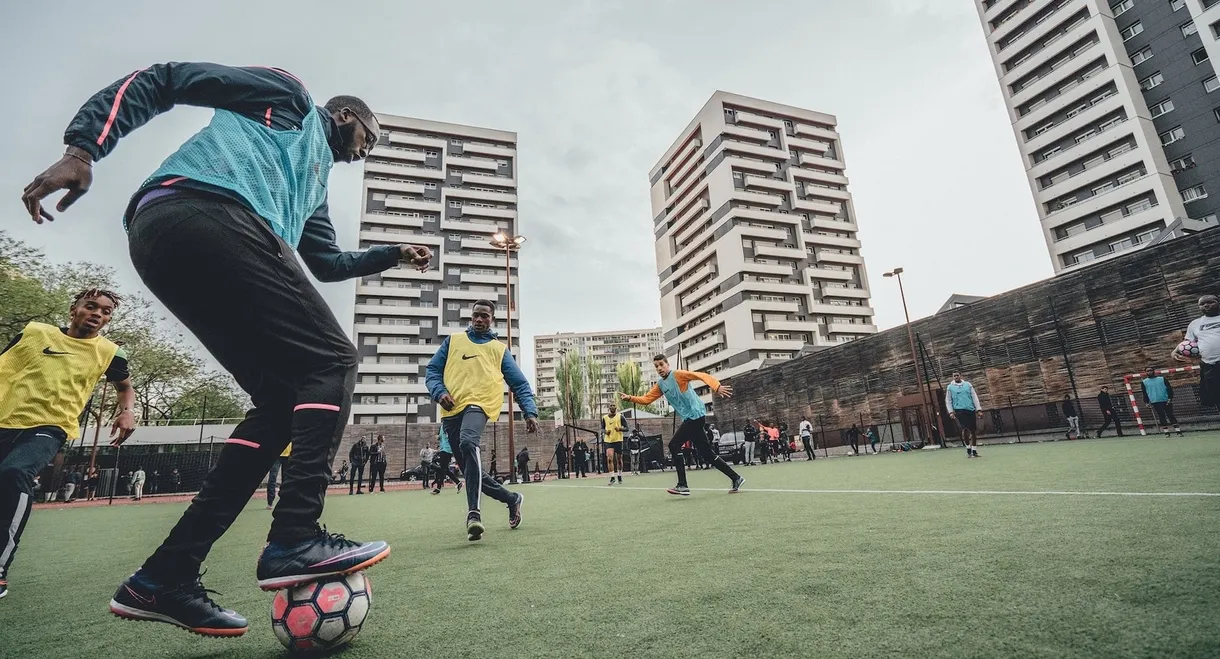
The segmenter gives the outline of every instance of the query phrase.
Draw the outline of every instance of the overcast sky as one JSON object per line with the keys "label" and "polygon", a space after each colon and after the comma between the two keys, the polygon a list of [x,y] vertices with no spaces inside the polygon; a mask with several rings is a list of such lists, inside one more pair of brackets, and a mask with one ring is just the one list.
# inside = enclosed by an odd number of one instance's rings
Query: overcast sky
{"label": "overcast sky", "polygon": [[[23,185],[60,155],[63,129],[84,99],[113,81],[151,63],[178,59],[280,66],[303,78],[318,103],[335,94],[361,95],[376,111],[516,131],[519,137],[520,231],[530,239],[522,255],[523,365],[532,378],[532,334],[657,326],[660,319],[647,173],[716,89],[834,114],[838,119],[879,326],[885,329],[903,322],[898,290],[882,273],[901,264],[912,317],[931,315],[951,293],[995,294],[1051,275],[1050,263],[973,3],[968,0],[795,0],[749,3],[738,0],[606,0],[262,2],[219,0],[192,5],[176,18],[164,1],[6,2],[0,12],[0,85],[7,93],[0,114],[7,129],[0,165],[0,227],[44,250],[54,261],[90,260],[114,265],[126,289],[143,288],[130,264],[120,218],[129,195],[180,142],[208,121],[209,111],[184,107],[162,116],[124,140],[112,155],[96,165],[93,190],[54,224],[36,226],[24,216],[19,200]],[[337,165],[331,178],[331,209],[342,246],[357,245],[360,167]],[[342,325],[351,330],[353,283],[321,286]]]}

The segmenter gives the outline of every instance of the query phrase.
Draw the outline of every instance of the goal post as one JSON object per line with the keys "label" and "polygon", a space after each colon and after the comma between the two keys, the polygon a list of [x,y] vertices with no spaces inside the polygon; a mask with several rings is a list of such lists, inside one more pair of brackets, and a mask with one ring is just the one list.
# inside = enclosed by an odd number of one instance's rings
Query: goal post
{"label": "goal post", "polygon": [[[1144,377],[1146,373],[1134,373],[1123,376],[1125,389],[1131,406],[1136,423],[1142,436],[1146,436],[1146,430],[1142,418],[1140,408],[1134,393],[1134,389],[1132,385],[1132,379],[1139,379]],[[1196,365],[1188,366],[1163,369],[1156,369],[1153,374],[1158,375],[1167,376],[1174,374],[1199,372],[1200,366]]]}

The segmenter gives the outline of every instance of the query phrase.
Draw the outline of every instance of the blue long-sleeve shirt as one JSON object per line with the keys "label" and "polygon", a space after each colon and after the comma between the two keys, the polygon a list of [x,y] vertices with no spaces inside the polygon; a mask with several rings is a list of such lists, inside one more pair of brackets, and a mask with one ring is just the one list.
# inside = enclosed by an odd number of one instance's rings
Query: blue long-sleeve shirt
{"label": "blue long-sleeve shirt", "polygon": [[[501,365],[501,371],[505,380],[526,417],[537,417],[538,413],[532,389],[527,379],[515,361],[510,350],[505,350]],[[444,394],[449,393],[443,380],[445,367],[447,362],[450,341],[447,336],[427,366],[425,382],[431,397],[434,402],[439,400]],[[480,333],[469,327],[466,331],[468,338],[475,344],[485,344],[497,338],[496,334],[491,331]]]}
{"label": "blue long-sleeve shirt", "polygon": [[[85,150],[96,162],[109,154],[121,138],[177,105],[187,105],[228,110],[277,130],[298,130],[307,115],[314,110],[313,100],[301,81],[287,71],[270,67],[236,67],[200,62],[170,62],[149,66],[121,78],[86,101],[71,121],[65,133],[64,144]],[[374,246],[364,251],[344,252],[337,245],[335,231],[329,216],[328,204],[325,200],[306,221],[297,251],[315,277],[323,282],[335,282],[377,273],[395,266],[402,255],[397,245]],[[224,196],[248,206],[246,201],[232,192],[196,181],[182,180],[173,183],[171,187],[196,190]],[[333,150],[341,147],[339,134],[330,113],[323,111],[323,127]],[[145,192],[165,182],[151,179],[133,196],[127,211],[128,218]]]}

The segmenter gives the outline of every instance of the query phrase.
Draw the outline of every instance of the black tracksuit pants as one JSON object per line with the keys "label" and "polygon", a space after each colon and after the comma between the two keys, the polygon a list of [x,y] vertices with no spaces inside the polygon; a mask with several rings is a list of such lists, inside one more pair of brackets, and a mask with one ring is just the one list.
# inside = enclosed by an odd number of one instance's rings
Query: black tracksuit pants
{"label": "black tracksuit pants", "polygon": [[287,462],[268,540],[292,543],[314,534],[323,507],[332,461],[348,417],[358,353],[316,288],[311,284],[291,248],[259,217],[234,201],[204,194],[182,192],[154,200],[136,211],[127,228],[131,259],[144,284],[197,338],[250,396],[254,405],[226,442],[200,491],[162,545],[143,565],[150,577],[167,583],[194,579],[213,544],[235,520],[289,441],[293,444],[292,459]]}
{"label": "black tracksuit pants", "polygon": [[373,492],[375,484],[379,483],[379,490],[384,493],[384,485],[387,463],[383,462],[374,461],[371,465],[369,483],[369,492]]}
{"label": "black tracksuit pants", "polygon": [[31,511],[35,496],[34,479],[54,458],[66,441],[66,433],[59,427],[41,426],[27,429],[14,429],[0,428],[0,580],[6,578]]}
{"label": "black tracksuit pants", "polygon": [[677,472],[678,480],[677,486],[687,486],[686,469],[681,452],[681,447],[685,442],[690,441],[695,450],[700,452],[706,461],[734,481],[738,478],[738,474],[713,450],[705,433],[705,419],[701,418],[684,420],[669,443],[671,457]]}

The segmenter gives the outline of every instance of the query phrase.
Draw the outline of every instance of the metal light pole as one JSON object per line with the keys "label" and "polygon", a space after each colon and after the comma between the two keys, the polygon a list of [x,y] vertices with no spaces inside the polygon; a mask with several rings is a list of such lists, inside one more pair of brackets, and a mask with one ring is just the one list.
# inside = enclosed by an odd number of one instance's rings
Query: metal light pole
{"label": "metal light pole", "polygon": [[920,395],[923,420],[923,429],[926,435],[925,441],[930,442],[932,438],[929,403],[923,384],[914,338],[903,286],[901,276],[904,271],[900,266],[889,272],[883,273],[883,277],[895,277],[898,282],[906,322],[906,326],[915,373],[917,390]]}
{"label": "metal light pole", "polygon": [[[490,243],[493,247],[504,250],[506,267],[507,330],[506,335],[509,353],[512,354],[512,318],[513,302],[511,284],[511,256],[514,251],[518,251],[526,239],[524,236],[508,234],[504,232],[497,232]],[[514,484],[518,483],[515,460],[516,456],[514,439],[513,406],[513,394],[510,388],[507,395],[508,419],[508,445],[510,465],[510,483]]]}

